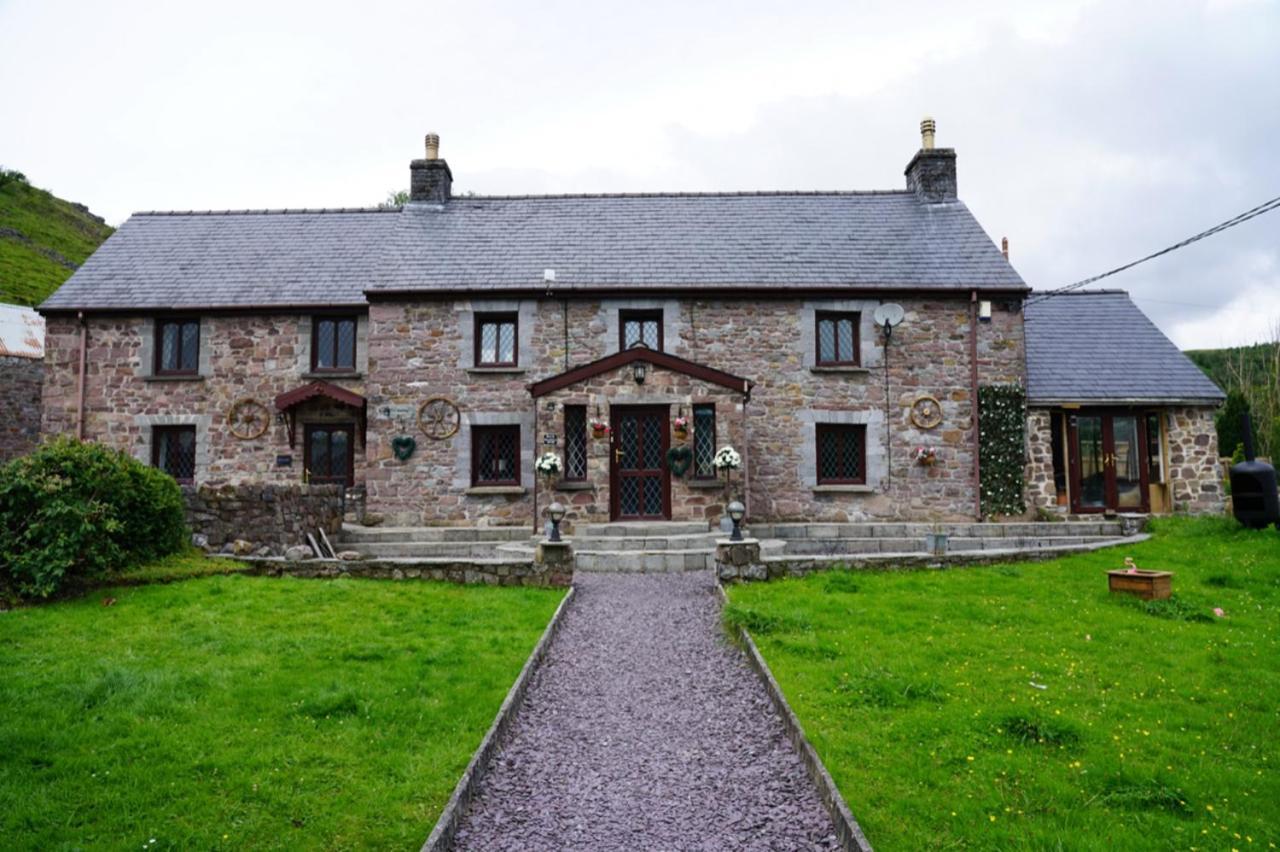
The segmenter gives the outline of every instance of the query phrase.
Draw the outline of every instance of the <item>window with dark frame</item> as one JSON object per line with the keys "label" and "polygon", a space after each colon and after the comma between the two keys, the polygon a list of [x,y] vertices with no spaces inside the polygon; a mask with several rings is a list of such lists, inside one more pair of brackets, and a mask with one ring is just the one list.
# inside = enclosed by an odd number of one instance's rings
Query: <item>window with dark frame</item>
{"label": "window with dark frame", "polygon": [[518,321],[515,312],[501,314],[477,314],[475,332],[475,365],[482,367],[514,367],[518,365],[517,344]]}
{"label": "window with dark frame", "polygon": [[716,472],[713,461],[716,450],[716,417],[714,404],[701,404],[693,406],[693,452],[694,456],[693,479],[716,479]]}
{"label": "window with dark frame", "polygon": [[311,370],[317,372],[354,371],[356,358],[357,317],[351,316],[315,316],[312,321]]}
{"label": "window with dark frame", "polygon": [[520,428],[517,424],[497,426],[472,426],[472,480],[474,486],[518,486],[520,482],[519,457]]}
{"label": "window with dark frame", "polygon": [[859,346],[859,332],[860,314],[855,312],[816,312],[817,350],[816,364],[820,366],[856,366],[860,365]]}
{"label": "window with dark frame", "polygon": [[165,319],[155,320],[155,355],[154,374],[159,375],[197,375],[199,367],[199,344],[200,330],[199,319]]}
{"label": "window with dark frame", "polygon": [[866,425],[832,424],[817,424],[816,429],[817,463],[817,484],[822,485],[866,484]]}
{"label": "window with dark frame", "polygon": [[656,351],[663,351],[663,310],[657,310],[624,310],[619,312],[620,349],[625,350],[641,342],[649,348]]}
{"label": "window with dark frame", "polygon": [[1162,484],[1165,480],[1163,469],[1163,455],[1161,445],[1161,426],[1159,413],[1150,412],[1146,414],[1146,437],[1148,476],[1149,484]]}
{"label": "window with dark frame", "polygon": [[195,474],[195,456],[196,430],[194,425],[178,425],[174,426],[152,426],[152,465],[171,476],[180,483],[193,483]]}
{"label": "window with dark frame", "polygon": [[564,481],[585,481],[587,477],[587,428],[586,407],[582,405],[565,405],[564,410],[564,436],[565,466]]}

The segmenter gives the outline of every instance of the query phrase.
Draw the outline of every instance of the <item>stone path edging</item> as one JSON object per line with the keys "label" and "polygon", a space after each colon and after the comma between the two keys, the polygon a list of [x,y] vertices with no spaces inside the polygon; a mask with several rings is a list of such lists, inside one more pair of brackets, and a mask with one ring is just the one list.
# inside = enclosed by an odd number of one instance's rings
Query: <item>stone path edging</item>
{"label": "stone path edging", "polygon": [[[789,738],[799,754],[811,779],[817,788],[821,799],[835,826],[841,846],[849,852],[873,852],[872,848],[827,769],[808,739],[799,720],[789,705],[780,687],[747,630],[738,626],[738,637],[747,651],[748,662],[763,684],[781,718]],[[723,604],[728,604],[728,598],[722,586],[716,584]]]}
{"label": "stone path edging", "polygon": [[445,852],[450,849],[459,824],[484,772],[522,702],[533,674],[544,658],[547,649],[558,630],[565,612],[576,591],[571,587],[557,608],[552,618],[505,698],[492,724],[468,764],[428,838],[421,848],[421,852]]}

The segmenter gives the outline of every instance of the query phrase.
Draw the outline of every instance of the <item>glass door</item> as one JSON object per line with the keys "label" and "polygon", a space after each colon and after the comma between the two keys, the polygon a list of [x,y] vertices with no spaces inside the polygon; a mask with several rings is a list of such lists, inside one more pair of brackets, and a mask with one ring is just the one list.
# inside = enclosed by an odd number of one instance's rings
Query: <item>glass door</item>
{"label": "glass door", "polygon": [[1083,412],[1068,417],[1072,490],[1071,509],[1077,513],[1112,511],[1146,512],[1149,505],[1145,420],[1134,412]]}
{"label": "glass door", "polygon": [[306,481],[316,484],[337,483],[349,488],[352,483],[354,448],[353,444],[354,428],[352,424],[314,424],[306,426],[304,448]]}
{"label": "glass door", "polygon": [[612,412],[611,515],[616,520],[657,520],[670,518],[670,480],[665,460],[669,442],[668,412],[665,407],[613,407]]}

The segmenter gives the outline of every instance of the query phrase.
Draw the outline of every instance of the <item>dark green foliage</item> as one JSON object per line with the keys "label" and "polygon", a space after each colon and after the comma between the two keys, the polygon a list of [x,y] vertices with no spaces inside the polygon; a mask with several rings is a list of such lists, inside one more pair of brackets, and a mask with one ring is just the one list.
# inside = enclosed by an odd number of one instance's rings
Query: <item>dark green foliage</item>
{"label": "dark green foliage", "polygon": [[946,698],[945,690],[938,681],[931,679],[913,679],[885,669],[870,669],[853,675],[842,674],[835,685],[835,692],[843,696],[850,704],[885,708],[900,707],[917,702],[942,703]]}
{"label": "dark green foliage", "polygon": [[981,509],[984,517],[1021,514],[1025,511],[1024,492],[1024,438],[1026,417],[1025,392],[1020,385],[987,385],[979,388],[979,450],[981,473]]}
{"label": "dark green foliage", "polygon": [[807,626],[800,620],[786,616],[769,614],[756,610],[730,604],[723,609],[723,620],[732,631],[742,627],[754,635],[766,635],[775,633],[802,632]]}
{"label": "dark green foliage", "polygon": [[825,578],[823,586],[826,593],[856,593],[860,590],[852,572],[848,571],[832,571]]}
{"label": "dark green foliage", "polygon": [[1076,744],[1080,738],[1079,732],[1072,726],[1064,722],[1021,716],[1011,716],[1003,719],[998,729],[1011,738],[1023,744],[1033,744],[1055,746],[1066,746]]}
{"label": "dark green foliage", "polygon": [[1124,604],[1138,609],[1147,614],[1166,619],[1208,623],[1214,620],[1210,613],[1211,608],[1205,604],[1193,603],[1175,594],[1166,599],[1146,600],[1127,595],[1117,595],[1114,599]]}
{"label": "dark green foliage", "polygon": [[182,549],[187,537],[181,493],[174,479],[125,455],[97,444],[59,438],[0,468],[0,574],[19,594],[29,597],[48,597],[70,580],[99,577]]}
{"label": "dark green foliage", "polygon": [[1241,415],[1250,411],[1248,400],[1240,390],[1233,389],[1228,392],[1226,402],[1215,417],[1215,424],[1218,436],[1219,453],[1224,456],[1230,455],[1244,442],[1241,426]]}

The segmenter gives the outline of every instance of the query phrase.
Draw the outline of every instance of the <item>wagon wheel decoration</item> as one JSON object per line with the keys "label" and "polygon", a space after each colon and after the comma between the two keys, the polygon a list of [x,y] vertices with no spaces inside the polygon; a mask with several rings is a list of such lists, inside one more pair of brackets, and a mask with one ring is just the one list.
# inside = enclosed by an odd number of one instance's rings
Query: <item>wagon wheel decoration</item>
{"label": "wagon wheel decoration", "polygon": [[421,405],[418,411],[418,426],[427,437],[436,440],[446,439],[458,432],[460,424],[460,414],[457,405],[451,400],[439,396],[428,400]]}
{"label": "wagon wheel decoration", "polygon": [[233,403],[228,415],[228,420],[231,434],[238,439],[247,440],[258,438],[266,432],[271,421],[270,413],[266,407],[255,400],[246,398]]}
{"label": "wagon wheel decoration", "polygon": [[931,395],[922,395],[913,402],[910,412],[910,417],[913,424],[918,428],[925,430],[936,428],[942,421],[943,416],[939,401]]}

